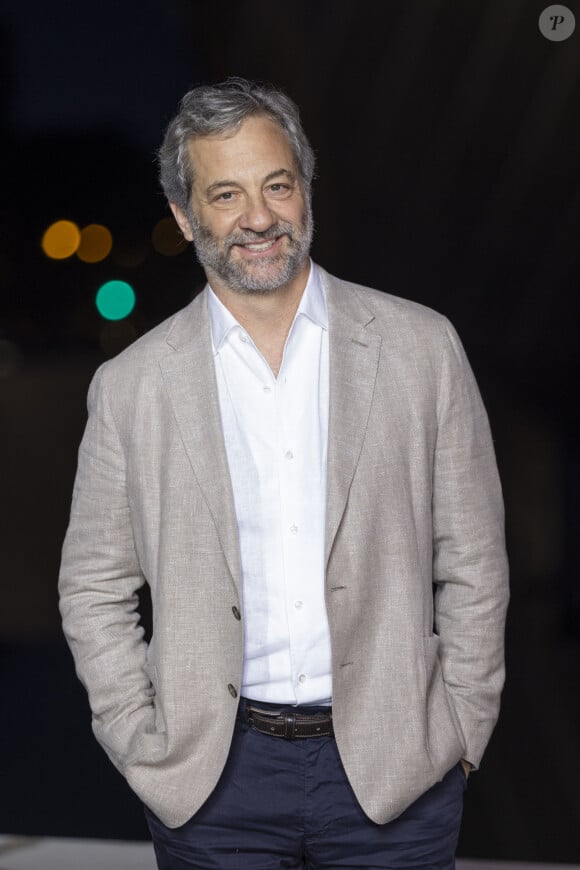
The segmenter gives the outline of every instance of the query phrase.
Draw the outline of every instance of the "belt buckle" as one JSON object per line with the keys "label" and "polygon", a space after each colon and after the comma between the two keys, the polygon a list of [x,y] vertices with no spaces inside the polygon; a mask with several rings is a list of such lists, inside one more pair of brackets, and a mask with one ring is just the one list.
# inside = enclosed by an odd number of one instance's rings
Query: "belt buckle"
{"label": "belt buckle", "polygon": [[270,710],[261,708],[257,708],[250,705],[246,707],[248,713],[258,713],[259,715],[277,718],[282,715],[282,710]]}

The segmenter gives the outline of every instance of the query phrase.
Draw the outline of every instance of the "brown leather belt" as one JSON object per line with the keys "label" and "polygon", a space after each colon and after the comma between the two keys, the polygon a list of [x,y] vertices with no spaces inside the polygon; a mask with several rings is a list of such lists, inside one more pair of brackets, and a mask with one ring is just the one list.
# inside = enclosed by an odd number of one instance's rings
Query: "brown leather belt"
{"label": "brown leather belt", "polygon": [[318,713],[310,715],[290,712],[270,711],[253,707],[249,704],[245,710],[245,718],[250,727],[261,733],[289,740],[317,737],[330,737],[334,736],[332,713]]}

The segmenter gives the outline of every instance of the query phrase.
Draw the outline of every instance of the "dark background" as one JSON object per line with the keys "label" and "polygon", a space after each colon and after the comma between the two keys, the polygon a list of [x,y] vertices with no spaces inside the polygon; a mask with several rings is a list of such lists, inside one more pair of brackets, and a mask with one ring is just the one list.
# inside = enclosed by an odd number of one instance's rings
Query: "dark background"
{"label": "dark background", "polygon": [[[1,5],[0,52],[2,169],[0,264],[0,531],[2,594],[0,608],[0,831],[14,834],[146,838],[140,806],[91,737],[88,707],[60,632],[55,586],[90,378],[99,363],[187,302],[204,278],[189,249],[169,259],[151,247],[151,229],[169,211],[157,186],[154,151],[181,95],[193,85],[235,74],[275,82],[297,100],[317,156],[315,258],[332,273],[430,305],[450,317],[463,339],[490,414],[506,501],[513,592],[507,635],[508,679],[501,718],[480,772],[469,780],[460,856],[580,863],[580,678],[580,581],[578,567],[577,339],[576,308],[580,211],[580,3],[567,0],[577,19],[576,33],[562,43],[542,37],[536,22],[546,3],[529,0],[383,0],[325,0],[293,3],[158,0],[14,2]],[[49,261],[39,248],[45,227],[59,218],[106,224],[113,232],[114,249],[105,262]],[[93,306],[96,288],[111,277],[131,282],[138,305],[128,320],[108,327]]]}

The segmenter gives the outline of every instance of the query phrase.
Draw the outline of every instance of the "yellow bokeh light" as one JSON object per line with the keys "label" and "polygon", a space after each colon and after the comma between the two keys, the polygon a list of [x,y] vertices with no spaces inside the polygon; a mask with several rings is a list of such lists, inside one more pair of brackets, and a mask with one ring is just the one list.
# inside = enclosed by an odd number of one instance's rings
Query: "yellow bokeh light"
{"label": "yellow bokeh light", "polygon": [[80,260],[87,263],[95,263],[103,260],[108,256],[111,251],[113,242],[111,234],[107,227],[99,224],[90,224],[83,228],[80,235],[80,243],[76,253]]}
{"label": "yellow bokeh light", "polygon": [[152,243],[155,250],[159,253],[165,256],[174,256],[180,254],[186,249],[187,245],[174,219],[169,216],[160,220],[155,226],[152,233]]}
{"label": "yellow bokeh light", "polygon": [[61,260],[71,257],[78,249],[81,239],[81,235],[78,226],[73,222],[66,220],[59,220],[48,227],[42,238],[41,246],[46,256],[52,259]]}

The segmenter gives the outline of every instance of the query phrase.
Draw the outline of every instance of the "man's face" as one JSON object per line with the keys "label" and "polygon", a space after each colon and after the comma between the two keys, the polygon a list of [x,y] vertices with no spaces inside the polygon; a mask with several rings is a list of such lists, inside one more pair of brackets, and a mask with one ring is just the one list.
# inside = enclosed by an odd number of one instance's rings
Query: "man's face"
{"label": "man's face", "polygon": [[256,116],[245,120],[234,135],[210,136],[194,140],[189,144],[190,156],[195,172],[191,203],[186,214],[176,206],[171,207],[186,238],[194,243],[197,255],[211,283],[221,282],[230,290],[242,293],[268,293],[288,285],[305,267],[312,239],[312,219],[310,205],[305,199],[292,152],[282,129],[268,117]]}

